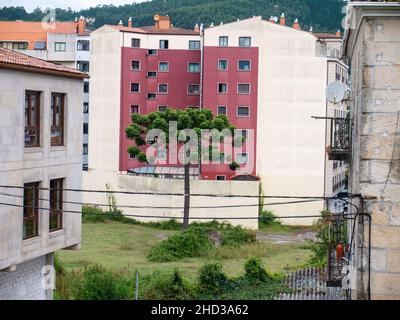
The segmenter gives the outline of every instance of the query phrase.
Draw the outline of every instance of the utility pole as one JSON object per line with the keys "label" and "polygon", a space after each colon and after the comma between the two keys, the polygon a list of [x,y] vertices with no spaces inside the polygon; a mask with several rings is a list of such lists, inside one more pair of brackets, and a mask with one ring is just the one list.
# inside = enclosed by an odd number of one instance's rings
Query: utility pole
{"label": "utility pole", "polygon": [[189,225],[189,219],[190,199],[190,178],[189,171],[190,167],[189,162],[184,164],[184,213],[182,229],[187,229]]}

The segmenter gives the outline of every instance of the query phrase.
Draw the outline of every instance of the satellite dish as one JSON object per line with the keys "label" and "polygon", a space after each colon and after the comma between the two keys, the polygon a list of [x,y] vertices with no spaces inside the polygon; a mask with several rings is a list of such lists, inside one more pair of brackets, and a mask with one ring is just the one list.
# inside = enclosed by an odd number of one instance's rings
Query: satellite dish
{"label": "satellite dish", "polygon": [[154,17],[155,22],[156,21],[159,21],[160,19],[160,17],[157,13]]}
{"label": "satellite dish", "polygon": [[347,86],[341,82],[337,81],[328,85],[326,89],[326,97],[328,101],[335,104],[339,103],[344,100],[344,99],[346,95]]}

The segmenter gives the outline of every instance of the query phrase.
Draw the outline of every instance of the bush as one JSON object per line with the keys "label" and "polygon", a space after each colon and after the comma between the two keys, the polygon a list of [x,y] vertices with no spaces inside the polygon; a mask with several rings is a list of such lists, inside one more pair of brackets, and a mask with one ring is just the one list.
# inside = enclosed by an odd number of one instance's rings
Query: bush
{"label": "bush", "polygon": [[124,278],[121,276],[113,273],[104,269],[99,266],[90,266],[84,270],[82,280],[76,284],[74,295],[74,298],[80,300],[123,300],[132,299],[134,296],[134,280]]}
{"label": "bush", "polygon": [[143,225],[152,228],[162,230],[181,230],[182,226],[176,219],[172,219],[170,220],[158,222],[153,222],[143,223]]}
{"label": "bush", "polygon": [[202,293],[215,294],[223,292],[229,288],[229,280],[225,273],[224,273],[222,269],[222,265],[218,263],[210,263],[202,266],[199,272],[198,280],[199,292]]}
{"label": "bush", "polygon": [[192,290],[188,284],[184,281],[179,271],[176,268],[172,274],[156,272],[152,273],[152,274],[141,279],[139,288],[140,292],[140,299],[151,300],[180,300],[193,299],[193,295]]}
{"label": "bush", "polygon": [[273,213],[274,212],[268,211],[266,211],[262,210],[259,215],[259,226],[262,227],[266,227],[274,225],[281,225],[281,223]]}
{"label": "bush", "polygon": [[207,233],[202,230],[190,229],[178,233],[172,236],[151,248],[148,257],[149,260],[159,262],[165,262],[176,261],[183,258],[198,257],[206,254],[212,247],[212,241],[208,238]]}
{"label": "bush", "polygon": [[93,207],[84,205],[82,208],[82,223],[104,223],[106,219],[106,216],[101,208],[97,207]]}
{"label": "bush", "polygon": [[271,279],[264,268],[262,266],[261,260],[258,258],[249,258],[251,259],[247,260],[244,266],[245,272],[245,279],[246,279],[251,283],[262,283],[266,282]]}
{"label": "bush", "polygon": [[253,243],[256,241],[256,237],[254,232],[244,229],[239,226],[235,226],[237,227],[232,227],[225,229],[227,230],[222,231],[221,240],[222,238],[222,245],[227,246],[239,246],[245,244]]}

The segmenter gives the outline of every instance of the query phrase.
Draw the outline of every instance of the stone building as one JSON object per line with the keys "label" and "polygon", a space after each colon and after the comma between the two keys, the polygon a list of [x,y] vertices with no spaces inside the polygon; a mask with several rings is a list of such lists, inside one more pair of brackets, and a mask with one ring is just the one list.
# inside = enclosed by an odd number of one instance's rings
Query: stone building
{"label": "stone building", "polygon": [[44,61],[4,48],[0,48],[0,222],[0,300],[11,299],[52,299],[51,281],[54,252],[64,248],[75,249],[79,248],[81,236],[80,193],[65,190],[81,188],[82,167],[81,145],[82,141],[81,129],[82,125],[82,115],[81,108],[83,100],[82,83],[86,75],[78,70]]}
{"label": "stone building", "polygon": [[355,239],[352,248],[354,254],[351,261],[354,268],[351,275],[355,283],[353,287],[353,298],[364,299],[400,299],[400,143],[399,139],[400,121],[400,35],[400,2],[378,2],[349,2],[347,16],[348,27],[345,36],[345,55],[351,63],[351,110],[352,141],[349,186],[350,193],[362,195],[362,200],[354,203],[360,207],[360,212],[370,214],[372,221],[370,230],[368,216],[359,216],[355,225]]}

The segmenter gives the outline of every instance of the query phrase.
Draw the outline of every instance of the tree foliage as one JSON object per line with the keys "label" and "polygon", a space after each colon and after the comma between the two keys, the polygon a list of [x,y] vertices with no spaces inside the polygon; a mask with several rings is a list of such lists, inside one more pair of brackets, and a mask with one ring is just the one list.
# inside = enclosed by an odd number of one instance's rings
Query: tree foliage
{"label": "tree foliage", "polygon": [[[343,17],[342,9],[347,3],[343,0],[216,0],[154,0],[146,2],[128,4],[119,6],[109,5],[101,5],[78,11],[74,11],[70,9],[57,9],[57,21],[71,21],[82,15],[96,19],[92,27],[97,28],[105,24],[116,24],[121,20],[126,23],[129,17],[133,17],[134,25],[139,26],[153,25],[153,17],[155,13],[172,16],[173,24],[178,27],[191,28],[197,23],[204,23],[205,27],[213,22],[218,25],[221,21],[226,23],[251,17],[255,15],[260,15],[267,20],[271,15],[278,16],[283,12],[287,15],[287,24],[292,24],[295,18],[299,19],[304,30],[313,25],[315,31],[324,32],[333,32],[340,28]],[[0,20],[14,20],[41,21],[44,15],[39,8],[30,13],[26,12],[24,8],[20,7],[6,7],[0,8]]]}

